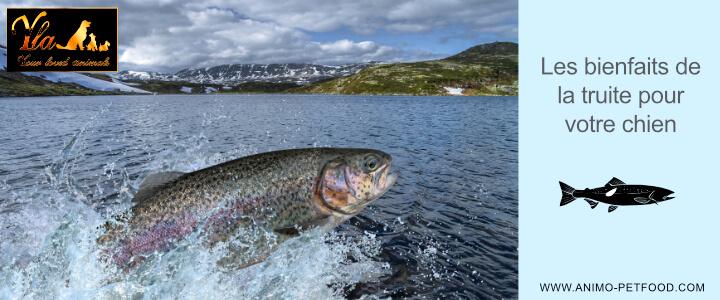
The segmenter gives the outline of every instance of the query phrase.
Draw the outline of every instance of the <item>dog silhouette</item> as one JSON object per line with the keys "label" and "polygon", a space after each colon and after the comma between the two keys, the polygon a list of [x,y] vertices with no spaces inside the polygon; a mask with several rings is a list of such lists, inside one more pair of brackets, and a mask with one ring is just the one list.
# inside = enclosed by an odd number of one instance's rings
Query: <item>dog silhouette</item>
{"label": "dog silhouette", "polygon": [[106,43],[99,46],[99,50],[100,52],[107,51],[108,51],[108,48],[111,44],[107,41],[104,42]]}
{"label": "dog silhouette", "polygon": [[78,46],[82,50],[84,50],[83,43],[87,36],[87,28],[90,26],[91,22],[83,20],[80,26],[73,36],[69,40],[66,46],[56,45],[56,48],[60,49],[71,50],[75,50]]}
{"label": "dog silhouette", "polygon": [[97,51],[98,49],[97,45],[96,44],[95,38],[96,36],[92,33],[89,34],[89,35],[91,39],[90,43],[87,46],[87,50],[90,51]]}

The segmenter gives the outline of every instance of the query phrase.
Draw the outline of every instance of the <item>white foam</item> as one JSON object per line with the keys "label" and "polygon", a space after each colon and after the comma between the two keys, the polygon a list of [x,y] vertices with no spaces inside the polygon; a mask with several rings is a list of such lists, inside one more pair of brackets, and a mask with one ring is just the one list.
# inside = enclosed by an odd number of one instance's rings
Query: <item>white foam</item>
{"label": "white foam", "polygon": [[[85,132],[92,132],[94,124],[90,123],[76,134],[61,153],[49,169],[55,183],[42,183],[28,191],[19,191],[8,201],[0,205],[0,223],[2,248],[0,252],[0,299],[27,298],[100,299],[115,298],[159,298],[174,297],[182,299],[266,298],[291,299],[340,299],[344,289],[360,282],[374,281],[389,274],[389,264],[374,261],[380,250],[380,241],[375,235],[366,233],[350,237],[333,233],[323,234],[317,229],[285,242],[263,263],[239,270],[228,270],[218,267],[217,261],[232,254],[223,242],[212,248],[205,247],[202,232],[195,232],[178,242],[177,247],[166,253],[152,255],[137,269],[125,273],[103,262],[103,250],[95,241],[102,235],[105,222],[114,219],[113,214],[129,210],[131,195],[123,196],[121,202],[110,209],[114,212],[105,217],[96,214],[80,192],[68,195],[62,185],[74,182],[72,170],[62,167],[75,159],[88,159],[83,154],[90,151],[84,142]],[[209,141],[201,134],[176,142],[174,147],[159,153],[131,185],[126,170],[108,173],[102,169],[102,176],[121,177],[122,183],[104,193],[125,195],[127,190],[136,190],[142,180],[147,174],[171,170],[188,172],[257,152],[247,147],[219,154],[206,152]],[[13,214],[3,212],[9,203],[16,205],[26,203],[26,207]],[[251,237],[251,233],[239,231],[230,241]],[[29,258],[24,264],[12,263],[24,251]],[[28,234],[7,240],[9,234]],[[207,118],[202,125],[211,124],[215,119]]]}

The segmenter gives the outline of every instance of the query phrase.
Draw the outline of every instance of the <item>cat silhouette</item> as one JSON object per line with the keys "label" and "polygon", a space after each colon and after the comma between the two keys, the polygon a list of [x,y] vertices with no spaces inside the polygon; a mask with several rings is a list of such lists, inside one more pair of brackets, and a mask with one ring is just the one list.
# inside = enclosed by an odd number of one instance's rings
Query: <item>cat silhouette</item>
{"label": "cat silhouette", "polygon": [[87,28],[90,26],[91,22],[83,20],[80,26],[73,36],[69,40],[66,46],[56,45],[56,48],[60,49],[71,50],[75,50],[78,46],[82,50],[84,50],[83,43],[87,36]]}
{"label": "cat silhouette", "polygon": [[96,44],[95,38],[96,36],[92,33],[89,34],[89,35],[91,39],[90,43],[87,46],[87,50],[90,51],[97,51],[98,49],[97,45]]}

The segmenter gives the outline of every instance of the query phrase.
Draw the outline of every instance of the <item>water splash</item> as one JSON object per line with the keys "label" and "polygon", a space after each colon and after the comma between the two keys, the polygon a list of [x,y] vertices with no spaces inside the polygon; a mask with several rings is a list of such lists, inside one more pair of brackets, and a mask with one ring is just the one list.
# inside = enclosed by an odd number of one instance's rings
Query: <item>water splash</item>
{"label": "water splash", "polygon": [[[200,231],[196,232],[179,242],[176,248],[166,253],[154,253],[138,269],[127,272],[118,270],[104,259],[105,249],[97,244],[96,239],[104,234],[103,225],[131,207],[130,200],[141,182],[148,174],[165,171],[191,171],[257,152],[253,147],[245,146],[223,153],[208,151],[210,141],[201,133],[184,140],[175,141],[175,147],[159,152],[140,172],[134,181],[126,168],[116,169],[117,159],[105,162],[96,177],[116,181],[111,188],[103,188],[100,182],[84,185],[76,181],[74,165],[86,158],[84,154],[89,150],[84,138],[94,125],[93,120],[75,133],[55,160],[44,169],[45,180],[29,190],[15,190],[5,184],[2,189],[9,192],[8,199],[0,204],[0,299],[28,298],[79,299],[147,298],[152,299],[171,296],[186,299],[219,298],[310,298],[339,299],[355,284],[376,280],[389,273],[389,265],[373,261],[380,250],[380,241],[372,234],[350,237],[333,232],[323,235],[318,229],[283,243],[264,263],[237,270],[228,270],[217,263],[231,255],[232,242],[255,237],[253,233],[240,231],[230,242],[207,248]],[[101,209],[91,202],[92,193],[100,193],[95,197],[116,198]]]}

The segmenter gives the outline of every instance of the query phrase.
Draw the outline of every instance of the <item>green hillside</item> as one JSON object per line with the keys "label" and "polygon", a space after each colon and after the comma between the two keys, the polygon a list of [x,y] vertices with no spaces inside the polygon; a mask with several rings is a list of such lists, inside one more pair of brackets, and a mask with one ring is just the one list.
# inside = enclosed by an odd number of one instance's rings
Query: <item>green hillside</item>
{"label": "green hillside", "polygon": [[449,95],[445,87],[452,88],[463,88],[462,95],[517,95],[518,87],[518,47],[517,43],[500,42],[495,43],[476,46],[456,55],[440,60],[409,63],[397,63],[378,65],[366,68],[351,76],[324,80],[305,86],[287,91],[289,93],[330,94],[371,94],[394,95]]}
{"label": "green hillside", "polygon": [[276,83],[270,82],[247,82],[234,86],[229,90],[223,90],[222,93],[279,93],[295,88],[299,87],[299,85],[294,83],[284,83],[280,82]]}
{"label": "green hillside", "polygon": [[52,96],[75,95],[109,95],[132,94],[132,93],[117,91],[102,91],[88,88],[74,83],[52,82],[36,76],[30,76],[17,72],[7,72],[4,70],[0,70],[0,97],[9,96]]}

